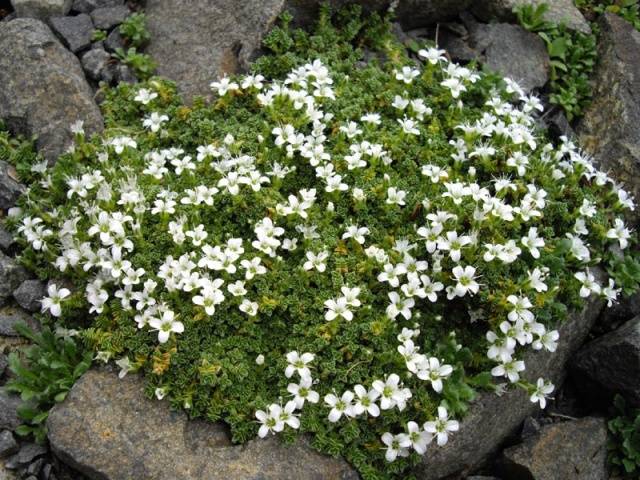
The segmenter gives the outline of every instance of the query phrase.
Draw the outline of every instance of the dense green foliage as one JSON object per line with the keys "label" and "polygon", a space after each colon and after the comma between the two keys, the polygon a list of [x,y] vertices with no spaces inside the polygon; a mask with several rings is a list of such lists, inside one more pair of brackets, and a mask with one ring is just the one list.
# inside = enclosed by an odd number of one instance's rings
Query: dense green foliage
{"label": "dense green foliage", "polygon": [[23,403],[18,409],[18,413],[24,423],[15,430],[20,436],[33,435],[38,442],[44,441],[46,437],[46,428],[45,423],[51,408],[55,403],[62,402],[75,382],[91,365],[92,353],[83,349],[73,338],[57,336],[50,328],[44,327],[41,332],[34,332],[23,324],[17,324],[14,329],[31,343],[19,353],[14,352],[9,355],[9,367],[14,376],[6,384],[6,390],[20,394]]}
{"label": "dense green foliage", "polygon": [[138,49],[143,47],[147,44],[151,37],[146,24],[146,16],[142,13],[134,13],[125,19],[125,21],[119,26],[119,31],[127,43],[129,45]]}
{"label": "dense green foliage", "polygon": [[557,25],[543,19],[544,12],[549,8],[545,3],[536,5],[526,4],[516,10],[518,20],[523,27],[530,31],[537,33],[545,42],[550,58],[550,66],[549,101],[561,107],[570,121],[581,116],[590,101],[591,93],[590,77],[595,65],[597,55],[596,48],[596,36],[592,34],[586,34],[568,29],[565,25]]}
{"label": "dense green foliage", "polygon": [[[148,395],[167,396],[175,408],[185,408],[193,416],[228,422],[234,441],[244,442],[257,434],[256,412],[288,396],[287,352],[313,352],[314,388],[322,394],[341,393],[359,383],[368,387],[396,372],[412,394],[405,408],[385,409],[379,417],[347,418],[329,424],[325,403],[305,404],[298,431],[312,433],[314,448],[333,455],[344,455],[366,479],[405,478],[407,469],[421,460],[417,453],[386,463],[382,435],[401,431],[408,422],[430,422],[443,405],[453,417],[462,417],[479,388],[500,390],[507,385],[491,381],[496,361],[488,356],[487,332],[535,339],[518,321],[525,316],[538,331],[551,332],[571,308],[580,308],[591,292],[615,300],[615,285],[588,286],[576,276],[603,262],[613,262],[611,227],[624,215],[625,197],[606,175],[600,175],[567,138],[555,149],[533,122],[539,102],[497,76],[446,66],[444,58],[421,64],[414,81],[400,81],[399,70],[419,66],[391,36],[388,23],[375,16],[362,20],[355,8],[338,15],[333,24],[325,10],[314,33],[289,29],[287,19],[264,40],[269,53],[255,62],[253,71],[275,81],[316,60],[327,66],[336,99],[319,98],[326,124],[323,143],[341,177],[364,196],[326,190],[316,171],[293,147],[289,153],[274,141],[274,128],[288,126],[310,136],[308,115],[287,95],[274,95],[272,104],[259,105],[254,86],[219,94],[211,104],[199,98],[190,107],[182,104],[172,83],[155,77],[140,85],[121,85],[106,92],[104,137],[88,139],[78,132],[75,147],[46,172],[32,168],[36,159],[23,155],[14,159],[31,192],[19,202],[23,212],[7,221],[24,235],[22,263],[49,279],[64,277],[72,286],[57,315],[62,326],[80,329],[80,337],[102,360],[118,359],[123,372],[143,371],[148,379]],[[299,240],[298,249],[260,257],[266,271],[247,282],[248,297],[257,303],[257,316],[239,310],[241,299],[227,294],[226,286],[238,278],[227,271],[211,272],[225,281],[227,299],[209,315],[186,290],[158,288],[154,297],[184,325],[162,341],[129,297],[132,291],[112,284],[113,269],[99,272],[111,255],[91,232],[100,213],[127,215],[125,237],[114,241],[133,244],[127,260],[157,281],[168,256],[198,263],[200,247],[168,233],[172,223],[183,218],[184,229],[204,225],[208,234],[206,244],[223,245],[231,238],[243,239],[248,250],[257,224],[269,218]],[[53,403],[86,364],[85,354],[71,349],[55,364],[60,349],[51,337],[34,338],[37,343],[29,364],[43,366],[42,373],[20,372],[18,386],[42,408]],[[409,315],[389,315],[389,287],[380,281],[381,262],[367,251],[375,245],[391,264],[418,268],[404,247],[428,264],[429,277],[445,286],[434,301],[418,300]],[[265,174],[277,164],[291,170],[283,179],[274,174],[258,190],[242,186],[242,194],[216,194],[212,208],[176,202],[175,210],[148,214],[154,204],[202,186],[223,186],[217,154],[227,161],[242,158]],[[413,338],[420,351],[453,368],[440,392],[407,371],[407,359],[398,350],[403,329],[420,330]],[[425,252],[425,244],[436,240],[418,233],[439,211],[451,214],[444,231],[469,237],[458,260],[447,250]],[[354,308],[354,321],[326,319],[325,304],[345,286],[360,288],[361,308]],[[316,203],[308,207],[308,222],[283,212],[282,204],[309,187],[318,189]],[[381,145],[386,155],[365,154],[365,166],[351,170],[344,159],[358,142]],[[183,150],[160,176],[146,173],[154,156],[176,147]],[[460,264],[477,268],[479,289],[475,296],[465,291],[472,280],[454,281],[452,273]],[[417,134],[398,125],[408,119],[392,105],[398,97],[423,100],[422,119],[415,104],[406,108]],[[325,274],[302,267],[306,253],[325,250],[329,255]],[[486,249],[511,243],[514,260],[486,259]],[[540,402],[539,387],[523,375],[510,381]],[[342,234],[352,225],[369,228],[365,245]],[[194,158],[207,145],[212,149],[189,170],[177,171],[186,153]],[[545,242],[532,250],[523,243],[533,224]],[[389,202],[391,188],[406,192],[406,204]],[[167,116],[154,131],[142,125],[155,114]],[[350,121],[360,122],[357,142],[343,128]],[[378,126],[361,120],[370,111],[381,113]],[[465,200],[459,202],[450,195],[459,182]],[[296,227],[313,227],[317,236],[296,234]],[[438,166],[449,181],[429,179]],[[131,194],[144,200],[131,206],[122,197]],[[280,435],[292,442],[297,432],[289,427]],[[109,301],[99,304],[89,302],[104,291]],[[364,48],[376,54],[369,63],[362,62]],[[44,390],[41,378],[55,380],[51,391]],[[142,88],[157,96],[139,102]],[[451,86],[457,78],[465,90],[456,94]],[[500,330],[516,312],[513,329]],[[526,294],[531,307],[514,306]],[[31,422],[39,426],[42,414],[37,412]],[[635,246],[636,235],[623,237]],[[503,132],[515,126],[513,138]]]}
{"label": "dense green foliage", "polygon": [[626,478],[636,478],[640,472],[640,409],[629,407],[621,396],[616,396],[614,403],[614,408],[613,417],[608,423],[611,438],[609,444],[609,460],[614,469],[613,473],[624,476]]}

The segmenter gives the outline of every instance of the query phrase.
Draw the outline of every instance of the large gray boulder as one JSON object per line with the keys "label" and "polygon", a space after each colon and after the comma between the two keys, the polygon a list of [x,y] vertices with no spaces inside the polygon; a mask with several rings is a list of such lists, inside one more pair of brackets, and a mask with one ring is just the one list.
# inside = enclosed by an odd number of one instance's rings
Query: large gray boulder
{"label": "large gray boulder", "polygon": [[[65,401],[52,409],[47,425],[51,447],[60,458],[92,479],[111,480],[127,478],[182,479],[227,479],[242,480],[255,479],[357,479],[357,475],[344,461],[323,456],[312,450],[302,438],[294,446],[285,446],[279,439],[253,440],[242,446],[232,446],[223,425],[199,421],[189,421],[184,413],[170,411],[166,402],[148,400],[143,396],[144,382],[140,376],[130,374],[121,381],[110,369],[91,369],[75,384]],[[434,480],[450,475],[471,471],[496,450],[519,427],[523,420],[538,409],[522,390],[511,390],[499,397],[491,393],[481,393],[461,423],[461,431],[452,437],[445,448],[432,448],[414,473],[422,480]],[[584,340],[602,306],[601,301],[593,301],[583,312],[574,314],[560,327],[561,339],[557,353],[532,353],[525,357],[528,378],[534,381],[541,375],[559,384],[563,379],[566,360]]]}
{"label": "large gray boulder", "polygon": [[129,375],[121,380],[109,369],[93,369],[85,373],[72,389],[64,402],[54,407],[47,422],[49,440],[52,450],[61,460],[94,480],[120,480],[129,478],[163,480],[246,480],[259,478],[263,480],[297,479],[355,480],[359,477],[344,460],[326,457],[311,449],[303,439],[289,446],[274,437],[266,440],[253,440],[242,446],[231,445],[226,428],[222,425],[201,420],[190,421],[184,412],[171,412],[168,403],[147,399],[143,396],[144,380],[136,375]]}
{"label": "large gray boulder", "polygon": [[545,13],[543,18],[548,21],[555,24],[564,23],[568,28],[585,33],[591,33],[591,27],[580,11],[575,5],[573,0],[478,0],[473,3],[472,12],[485,22],[495,18],[505,21],[513,21],[517,18],[514,12],[514,8],[527,4],[536,6],[546,2],[548,9]]}
{"label": "large gray boulder", "polygon": [[[640,120],[640,33],[628,22],[615,14],[607,13],[602,16],[600,23],[601,34],[599,38],[598,55],[599,62],[595,74],[592,103],[585,113],[578,129],[582,145],[593,155],[602,168],[617,180],[624,183],[625,188],[640,202]],[[636,208],[633,217],[635,224],[640,223],[640,208]]]}
{"label": "large gray boulder", "polygon": [[502,476],[506,480],[519,480],[523,479],[540,480],[603,480],[607,478],[607,427],[604,418],[586,417],[576,420],[552,424],[542,427],[539,433],[526,439],[523,443],[506,449],[503,453],[504,472]]}
{"label": "large gray boulder", "polygon": [[544,86],[548,79],[550,60],[544,41],[537,35],[527,31],[520,26],[505,23],[487,24],[475,23],[470,30],[470,46],[477,52],[482,54],[480,60],[485,67],[502,75],[516,81],[527,91]]}
{"label": "large gray boulder", "polygon": [[593,400],[608,400],[614,393],[622,394],[630,404],[640,407],[640,314],[624,324],[616,330],[596,339],[585,346],[579,351],[572,363],[572,374],[576,376],[577,383],[587,394]]}
{"label": "large gray boulder", "polygon": [[263,0],[259,8],[252,2],[238,2],[234,0],[147,0],[146,12],[151,38],[147,51],[158,64],[157,73],[176,81],[185,99],[189,100],[198,95],[207,96],[210,92],[209,83],[224,75],[235,73],[246,67],[260,47],[263,36],[271,27],[282,10],[285,0]]}
{"label": "large gray boulder", "polygon": [[10,0],[18,17],[29,17],[44,20],[53,16],[62,16],[68,14],[71,8],[73,0]]}
{"label": "large gray boulder", "polygon": [[62,45],[47,26],[39,20],[21,18],[0,24],[0,106],[0,116],[14,133],[37,136],[36,148],[52,163],[70,146],[73,137],[69,125],[81,119],[84,123],[85,131],[89,134],[102,130],[103,122],[101,114],[93,99],[78,59]]}

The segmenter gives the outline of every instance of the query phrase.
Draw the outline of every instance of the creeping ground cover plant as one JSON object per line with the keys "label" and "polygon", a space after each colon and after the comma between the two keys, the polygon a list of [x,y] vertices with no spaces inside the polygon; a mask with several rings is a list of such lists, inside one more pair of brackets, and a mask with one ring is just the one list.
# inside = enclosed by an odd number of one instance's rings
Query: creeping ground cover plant
{"label": "creeping ground cover plant", "polygon": [[[391,37],[387,22],[374,16],[362,21],[352,9],[333,26],[325,10],[314,34],[289,30],[286,20],[264,42],[271,53],[257,60],[250,75],[212,79],[212,100],[183,105],[171,83],[158,79],[109,91],[103,107],[108,127],[102,136],[89,139],[77,123],[75,146],[50,169],[41,164],[18,164],[18,170],[32,185],[10,220],[26,247],[21,260],[52,281],[42,309],[56,322],[78,329],[80,337],[103,361],[115,360],[122,374],[144,371],[150,396],[165,397],[194,416],[226,421],[236,442],[276,434],[291,442],[299,432],[312,433],[312,446],[326,453],[345,456],[365,478],[395,478],[460,432],[458,422],[478,389],[519,388],[543,409],[554,388],[546,378],[528,378],[523,354],[530,350],[554,351],[562,340],[556,328],[569,310],[581,308],[593,295],[612,305],[620,292],[614,267],[605,278],[594,266],[621,258],[637,241],[625,224],[624,213],[634,208],[633,199],[567,137],[552,145],[537,125],[543,104],[513,81],[452,64],[437,47],[427,45],[412,59]],[[365,47],[370,62],[361,61]]]}

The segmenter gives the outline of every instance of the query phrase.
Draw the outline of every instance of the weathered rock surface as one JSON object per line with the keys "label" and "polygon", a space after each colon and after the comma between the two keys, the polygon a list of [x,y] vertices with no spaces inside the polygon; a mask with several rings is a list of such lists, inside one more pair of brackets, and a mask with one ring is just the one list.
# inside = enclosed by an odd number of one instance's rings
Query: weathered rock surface
{"label": "weathered rock surface", "polygon": [[[600,23],[601,32],[599,40],[598,53],[599,62],[596,69],[593,93],[593,100],[578,128],[582,145],[592,154],[601,167],[617,180],[624,183],[626,189],[640,202],[640,112],[640,34],[631,24],[614,14],[607,13],[602,16]],[[635,223],[640,223],[640,207],[632,213]]]}
{"label": "weathered rock surface", "polygon": [[83,68],[88,77],[89,78],[95,81],[102,81],[110,82],[113,80],[114,74],[110,66],[112,62],[111,55],[102,48],[93,48],[93,49],[83,54],[81,61]]}
{"label": "weathered rock surface", "polygon": [[21,403],[20,399],[17,395],[9,394],[1,390],[0,391],[0,429],[14,430],[21,422],[17,414],[17,409]]}
{"label": "weathered rock surface", "polygon": [[[431,449],[422,462],[415,470],[416,477],[422,480],[437,480],[452,475],[465,474],[478,468],[486,458],[496,451],[505,440],[517,430],[525,419],[539,410],[539,406],[530,402],[528,395],[522,389],[513,389],[500,396],[487,392],[481,393],[472,404],[466,417],[462,419],[459,432],[452,436],[445,447]],[[587,337],[604,305],[601,301],[595,299],[590,301],[582,312],[573,313],[559,328],[560,339],[556,353],[529,351],[524,358],[527,368],[525,377],[534,383],[539,376],[551,380],[557,387],[564,380],[566,363]]]}
{"label": "weathered rock surface", "polygon": [[118,6],[124,4],[124,0],[74,0],[72,7],[72,10],[82,13],[89,13],[93,10],[97,8]]}
{"label": "weathered rock surface", "polygon": [[54,32],[61,38],[63,42],[72,52],[76,53],[89,47],[91,43],[94,26],[90,16],[86,14],[81,14],[76,16],[56,17],[50,19],[50,24]]}
{"label": "weathered rock surface", "polygon": [[1,253],[0,254],[0,305],[6,302],[6,300],[10,298],[14,290],[19,287],[22,282],[27,279],[28,275],[25,269],[21,266],[13,259]]}
{"label": "weathered rock surface", "polygon": [[[17,245],[12,233],[11,233],[2,226],[0,224],[0,248],[3,252],[8,253],[14,250]],[[2,188],[0,188],[0,192],[2,192]]]}
{"label": "weathered rock surface", "polygon": [[124,5],[117,5],[115,6],[109,6],[97,8],[91,11],[91,17],[96,28],[99,29],[108,30],[122,23],[129,14],[130,12],[128,8]]}
{"label": "weathered rock surface", "polygon": [[63,46],[45,24],[36,19],[19,19],[0,23],[0,74],[0,116],[14,133],[39,136],[35,145],[51,163],[70,146],[73,137],[69,125],[81,119],[88,135],[103,129],[101,113],[92,98],[92,94],[77,58]]}
{"label": "weathered rock surface", "polygon": [[[260,47],[263,35],[269,30],[282,10],[284,0],[264,0],[259,9],[251,2],[238,2],[234,0],[222,0],[215,2],[207,0],[148,0],[146,12],[151,38],[147,51],[158,64],[158,74],[177,81],[179,89],[186,99],[190,99],[197,95],[208,95],[210,91],[209,84],[216,79],[226,74],[236,73],[247,66]],[[181,15],[175,15],[175,11],[180,11]]]}
{"label": "weathered rock surface", "polygon": [[22,310],[14,307],[5,307],[0,310],[0,336],[11,337],[16,337],[20,335],[13,329],[17,323],[23,323],[33,330],[39,330],[39,324],[35,319]]}
{"label": "weathered rock surface", "polygon": [[544,86],[548,79],[548,73],[550,60],[543,40],[537,35],[527,31],[517,25],[501,23],[502,24],[475,24],[470,33],[470,45],[474,50],[483,54],[482,63],[488,68],[516,81],[527,91]]}
{"label": "weathered rock surface", "polygon": [[436,23],[451,19],[474,3],[473,0],[401,0],[396,10],[398,19],[404,28],[407,29],[429,25],[435,25]]}
{"label": "weathered rock surface", "polygon": [[579,351],[572,363],[572,373],[578,379],[577,383],[593,398],[602,400],[616,393],[622,394],[632,405],[640,406],[640,315],[625,323],[616,330],[596,339],[585,346]]}
{"label": "weathered rock surface", "polygon": [[0,209],[6,210],[14,206],[20,195],[25,191],[25,187],[17,181],[17,172],[13,166],[4,161],[0,160]]}
{"label": "weathered rock surface", "polygon": [[587,417],[581,419],[544,426],[537,435],[528,438],[521,444],[508,448],[503,452],[504,472],[502,476],[506,480],[520,480],[524,479],[539,480],[603,480],[607,478],[606,455],[607,426],[603,418]]}
{"label": "weathered rock surface", "polygon": [[11,431],[7,430],[2,430],[0,433],[0,458],[3,458],[17,452],[18,448],[18,445]]}
{"label": "weathered rock surface", "polygon": [[66,463],[94,480],[119,480],[129,478],[163,480],[195,480],[292,479],[331,479],[354,480],[359,477],[344,460],[326,457],[314,451],[302,440],[290,447],[274,437],[266,440],[253,440],[242,446],[235,446],[230,443],[226,430],[222,425],[201,421],[189,421],[183,412],[171,412],[167,403],[143,398],[144,379],[131,374],[120,381],[114,372],[106,369],[91,369],[76,383],[63,403],[56,406],[51,412],[47,423],[50,444],[55,454]]}
{"label": "weathered rock surface", "polygon": [[517,6],[528,4],[538,5],[545,2],[549,7],[543,18],[548,21],[557,24],[563,23],[571,29],[586,33],[591,33],[591,29],[589,24],[574,3],[573,0],[555,0],[551,1],[539,0],[479,0],[473,3],[473,13],[485,22],[495,18],[506,21],[513,21],[517,18],[513,11]]}
{"label": "weathered rock surface", "polygon": [[71,8],[72,4],[72,0],[10,0],[18,17],[29,17],[44,20],[53,16],[63,16],[67,14]]}
{"label": "weathered rock surface", "polygon": [[46,294],[46,289],[44,284],[42,281],[35,279],[29,279],[22,282],[20,286],[13,292],[13,296],[16,301],[21,307],[30,312],[38,312],[41,308],[41,300]]}

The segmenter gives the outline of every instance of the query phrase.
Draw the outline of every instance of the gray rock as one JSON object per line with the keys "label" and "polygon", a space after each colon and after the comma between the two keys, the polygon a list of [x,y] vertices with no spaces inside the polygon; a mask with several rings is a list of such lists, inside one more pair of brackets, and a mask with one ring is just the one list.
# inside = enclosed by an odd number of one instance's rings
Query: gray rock
{"label": "gray rock", "polygon": [[24,268],[17,264],[15,260],[1,253],[0,254],[0,305],[4,303],[11,296],[13,291],[24,281],[28,278],[28,274]]}
{"label": "gray rock", "polygon": [[618,327],[623,323],[635,317],[640,311],[640,291],[630,296],[621,298],[619,302],[604,310],[598,323],[598,326],[606,328],[609,331]]}
{"label": "gray rock", "polygon": [[118,480],[128,478],[151,478],[155,480],[228,479],[240,480],[247,479],[331,479],[356,480],[358,476],[345,461],[324,456],[314,451],[302,440],[287,446],[275,437],[265,440],[253,440],[242,446],[234,446],[230,442],[226,428],[220,424],[203,421],[189,421],[183,412],[171,412],[167,403],[147,399],[143,397],[144,380],[139,376],[130,374],[121,381],[114,372],[103,369],[92,369],[83,375],[73,387],[65,401],[52,409],[47,422],[49,442],[56,456],[91,479],[100,480]]}
{"label": "gray rock", "polygon": [[101,48],[95,48],[83,54],[81,60],[82,66],[89,79],[96,81],[106,81],[109,83],[113,80],[113,76],[109,67],[113,60],[110,54]]}
{"label": "gray rock", "polygon": [[0,249],[5,253],[11,253],[17,245],[17,243],[14,238],[12,234],[2,226],[0,226]]}
{"label": "gray rock", "polygon": [[473,2],[472,0],[401,0],[396,10],[397,15],[400,22],[405,29],[415,28],[427,25],[434,25],[439,22],[449,20],[457,16],[457,14],[467,9]]}
{"label": "gray rock", "polygon": [[587,391],[592,399],[605,399],[615,393],[622,394],[632,405],[640,407],[640,315],[625,323],[616,330],[596,339],[585,346],[579,351],[572,363],[572,372],[578,380],[577,384]]}
{"label": "gray rock", "polygon": [[115,76],[117,83],[122,83],[120,82],[128,83],[132,84],[137,83],[138,79],[130,67],[122,64],[117,64],[115,71]]}
{"label": "gray rock", "polygon": [[508,24],[478,24],[471,32],[470,45],[474,50],[484,53],[483,65],[489,69],[516,81],[527,91],[544,86],[547,82],[550,61],[544,41],[537,35],[525,30],[520,26]]}
{"label": "gray rock", "polygon": [[8,366],[8,360],[7,356],[3,353],[0,353],[0,378],[2,378]]}
{"label": "gray rock", "polygon": [[18,323],[25,323],[30,328],[37,332],[40,328],[38,322],[25,312],[23,310],[11,307],[5,307],[0,310],[0,336],[11,337],[15,337],[19,336],[13,327]]}
{"label": "gray rock", "polygon": [[124,0],[74,0],[72,10],[81,13],[89,13],[97,8],[110,7],[118,6],[124,4]]}
{"label": "gray rock", "polygon": [[503,476],[505,480],[521,480],[525,478],[535,480],[602,480],[608,478],[606,462],[607,451],[606,447],[607,431],[606,423],[603,418],[588,417],[576,420],[552,424],[541,428],[538,434],[525,440],[522,444],[507,448],[503,453],[504,471]]}
{"label": "gray rock", "polygon": [[[539,406],[530,402],[529,397],[522,389],[512,389],[500,396],[487,392],[482,392],[470,406],[468,413],[460,422],[460,431],[451,437],[445,447],[431,450],[414,471],[416,477],[422,480],[438,480],[445,477],[463,474],[474,471],[503,445],[508,438],[517,432],[525,419],[539,410]],[[567,362],[585,340],[603,307],[603,302],[599,299],[593,299],[588,302],[583,311],[573,313],[558,327],[560,339],[556,353],[530,351],[523,357],[527,367],[526,378],[533,382],[540,377],[551,380],[558,388],[565,378]],[[594,271],[597,276],[603,276],[602,271]]]}
{"label": "gray rock", "polygon": [[38,458],[33,461],[27,466],[26,470],[26,474],[31,476],[26,479],[33,478],[37,480],[37,475],[42,469],[46,461],[44,458]]}
{"label": "gray rock", "polygon": [[19,397],[15,395],[7,393],[0,389],[0,429],[13,430],[22,423],[17,414],[17,409],[20,405],[21,401]]}
{"label": "gray rock", "polygon": [[13,296],[16,301],[21,307],[30,312],[36,312],[40,310],[41,306],[41,300],[46,294],[46,287],[42,281],[35,279],[25,280],[13,293]]}
{"label": "gray rock", "polygon": [[439,47],[447,51],[447,52],[453,61],[462,62],[467,62],[476,59],[480,56],[479,52],[470,47],[468,43],[460,37],[449,32],[441,32],[439,39]]}
{"label": "gray rock", "polygon": [[472,12],[485,22],[495,18],[502,21],[514,22],[517,18],[513,10],[515,7],[526,4],[530,4],[537,5],[545,2],[549,7],[543,18],[548,21],[555,24],[563,23],[572,30],[576,30],[586,34],[591,33],[591,29],[589,24],[574,3],[573,0],[555,0],[551,1],[545,0],[476,0],[473,4]]}
{"label": "gray rock", "polygon": [[0,433],[0,458],[4,458],[8,456],[13,454],[18,451],[18,444],[15,440],[13,435],[11,431],[7,430],[2,430]]}
{"label": "gray rock", "polygon": [[105,41],[104,45],[107,50],[111,52],[115,52],[119,48],[124,48],[124,41],[119,29],[115,29],[110,32]]}
{"label": "gray rock", "polygon": [[36,146],[46,159],[53,163],[71,144],[73,138],[69,125],[79,120],[83,121],[87,136],[103,129],[102,115],[92,98],[91,89],[87,83],[78,59],[61,44],[46,25],[35,19],[17,19],[0,25],[0,49],[3,53],[0,58],[0,116],[14,133],[19,133],[29,136],[38,135]]}
{"label": "gray rock", "polygon": [[14,166],[7,163],[7,162],[0,160],[0,209],[6,210],[14,206],[17,200],[25,190],[25,188],[17,179],[17,173]]}
{"label": "gray rock", "polygon": [[473,476],[468,476],[464,479],[467,480],[501,480],[500,478],[492,476],[478,475],[471,475]]}
{"label": "gray rock", "polygon": [[50,17],[55,16],[64,16],[70,11],[72,4],[72,0],[10,0],[18,17],[27,17],[45,20]]}
{"label": "gray rock", "polygon": [[47,454],[48,450],[46,446],[33,443],[23,443],[14,459],[21,465],[26,465],[34,461],[34,460]]}
{"label": "gray rock", "polygon": [[63,42],[72,52],[76,53],[89,47],[91,43],[94,27],[90,16],[86,14],[81,14],[76,16],[56,17],[50,19],[50,24],[54,32],[61,38]]}
{"label": "gray rock", "polygon": [[[578,132],[583,147],[592,154],[602,169],[609,172],[617,181],[625,183],[625,188],[640,202],[640,121],[640,34],[631,24],[614,14],[605,13],[600,20],[600,32],[598,51],[598,63],[595,74],[592,102],[578,127]],[[635,224],[640,224],[640,208],[636,208],[635,212],[630,213]]]}
{"label": "gray rock", "polygon": [[[208,96],[211,92],[209,85],[213,80],[226,74],[233,74],[247,67],[249,62],[259,50],[263,35],[269,30],[284,7],[285,0],[263,0],[259,9],[251,2],[239,2],[235,0],[222,0],[215,2],[204,0],[148,0],[146,10],[147,24],[151,34],[151,40],[146,51],[158,64],[157,73],[176,81],[183,96],[189,101],[196,95]],[[176,15],[176,10],[182,14]]]}
{"label": "gray rock", "polygon": [[97,8],[91,11],[91,17],[96,28],[99,29],[108,30],[122,23],[130,13],[129,9],[124,5],[119,5],[115,6],[110,6]]}

